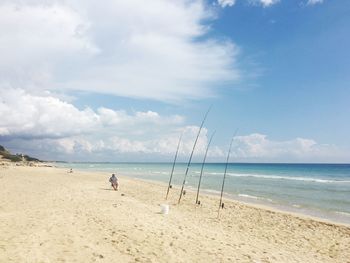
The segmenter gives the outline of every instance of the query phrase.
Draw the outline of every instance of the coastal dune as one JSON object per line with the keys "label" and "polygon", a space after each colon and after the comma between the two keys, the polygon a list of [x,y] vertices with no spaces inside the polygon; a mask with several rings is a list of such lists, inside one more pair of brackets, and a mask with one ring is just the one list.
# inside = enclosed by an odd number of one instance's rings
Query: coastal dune
{"label": "coastal dune", "polygon": [[[195,193],[188,191],[178,206],[179,189],[175,188],[171,189],[168,201],[164,200],[167,186],[161,183],[138,180],[120,176],[120,189],[114,192],[108,183],[109,173],[75,171],[69,174],[65,169],[50,167],[29,167],[8,165],[0,168],[0,182],[2,186],[0,193],[0,262],[343,262],[350,262],[350,226],[326,222],[245,204],[226,199],[225,206],[218,219],[218,196],[200,195],[201,205],[195,206]],[[168,203],[170,207],[169,215],[161,214],[160,204]]]}

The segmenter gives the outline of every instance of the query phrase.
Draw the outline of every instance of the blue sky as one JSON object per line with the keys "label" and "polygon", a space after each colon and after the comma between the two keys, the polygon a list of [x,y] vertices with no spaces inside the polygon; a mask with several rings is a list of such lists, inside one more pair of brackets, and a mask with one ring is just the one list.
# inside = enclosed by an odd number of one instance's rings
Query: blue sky
{"label": "blue sky", "polygon": [[[350,92],[349,82],[350,54],[348,48],[350,44],[350,36],[347,32],[350,24],[350,3],[345,1],[327,1],[314,5],[303,5],[297,1],[282,1],[268,8],[252,7],[240,0],[235,6],[222,10],[220,19],[215,22],[216,33],[230,36],[242,48],[243,58],[251,59],[256,63],[256,70],[262,74],[255,79],[244,81],[240,85],[252,85],[252,88],[239,92],[234,91],[228,95],[232,98],[237,98],[238,108],[244,110],[251,123],[258,123],[259,130],[276,138],[283,139],[298,136],[316,139],[325,143],[350,144],[345,135],[349,132],[349,125],[347,121],[350,111],[348,104]],[[333,133],[336,126],[337,134]],[[254,67],[247,68],[254,71]]]}
{"label": "blue sky", "polygon": [[195,153],[198,161],[203,155],[208,138],[213,131],[217,132],[208,160],[213,161],[224,161],[231,136],[237,128],[232,161],[255,162],[348,162],[350,157],[349,126],[350,72],[350,33],[350,1],[312,0],[288,1],[263,0],[179,1],[156,0],[145,5],[139,1],[107,1],[97,9],[94,1],[70,1],[3,1],[0,5],[1,42],[5,48],[1,51],[0,74],[0,143],[16,152],[30,153],[40,158],[74,161],[171,161],[179,134],[184,131],[185,137],[180,155],[181,161],[187,159],[202,117],[209,106],[213,105]]}

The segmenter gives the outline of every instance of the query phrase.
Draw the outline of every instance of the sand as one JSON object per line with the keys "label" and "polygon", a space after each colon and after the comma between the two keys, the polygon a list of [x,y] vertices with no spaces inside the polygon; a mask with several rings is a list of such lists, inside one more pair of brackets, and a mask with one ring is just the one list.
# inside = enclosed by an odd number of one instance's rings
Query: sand
{"label": "sand", "polygon": [[168,215],[161,214],[160,204],[165,203],[164,198],[167,187],[163,184],[120,177],[120,191],[113,191],[108,182],[109,174],[79,172],[69,173],[64,169],[45,167],[27,167],[7,165],[0,167],[0,262],[343,262],[350,262],[350,226],[323,222],[290,214],[247,205],[233,201],[225,200],[225,207],[217,218],[218,196],[201,196],[202,206],[194,206],[194,194],[189,192],[185,195],[180,205],[177,205],[179,189],[171,189],[168,202],[170,210]]}

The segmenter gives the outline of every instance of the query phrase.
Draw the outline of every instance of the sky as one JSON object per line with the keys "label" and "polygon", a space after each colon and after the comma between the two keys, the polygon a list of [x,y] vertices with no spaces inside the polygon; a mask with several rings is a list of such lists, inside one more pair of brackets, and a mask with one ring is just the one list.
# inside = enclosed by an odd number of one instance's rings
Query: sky
{"label": "sky", "polygon": [[231,162],[293,162],[349,163],[350,159],[350,103],[350,1],[344,0],[156,0],[149,1],[131,0],[108,0],[101,2],[89,0],[0,0],[0,144],[16,153],[25,153],[44,160],[130,162],[172,162],[180,135],[184,134],[179,153],[179,161],[188,161],[203,115],[211,107],[194,152],[194,161],[201,161],[211,134],[215,133],[207,158],[209,162],[225,162],[230,142],[233,136]]}

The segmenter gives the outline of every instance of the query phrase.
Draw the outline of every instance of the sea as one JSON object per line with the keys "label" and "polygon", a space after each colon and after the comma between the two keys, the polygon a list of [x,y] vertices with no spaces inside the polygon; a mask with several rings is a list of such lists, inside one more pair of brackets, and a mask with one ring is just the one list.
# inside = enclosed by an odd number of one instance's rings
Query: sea
{"label": "sea", "polygon": [[[263,205],[281,210],[320,218],[336,222],[350,224],[350,164],[293,164],[241,163],[228,163],[224,188],[224,196],[242,202]],[[106,182],[111,172],[134,178],[169,183],[173,163],[90,163],[57,163],[58,166],[62,167],[88,171],[106,172]],[[220,194],[222,186],[225,168],[225,163],[206,163],[203,168],[200,194]],[[185,183],[185,189],[196,191],[202,169],[202,163],[191,163]],[[188,163],[176,163],[171,183],[174,187],[182,185]],[[163,192],[166,194],[166,184]]]}

